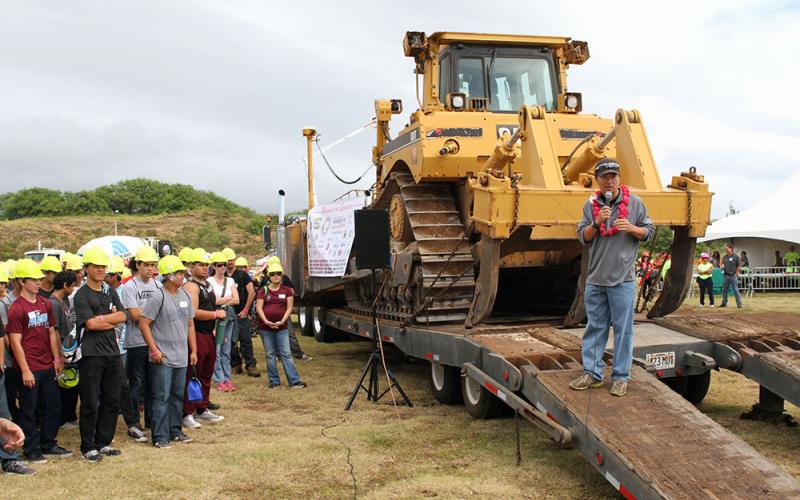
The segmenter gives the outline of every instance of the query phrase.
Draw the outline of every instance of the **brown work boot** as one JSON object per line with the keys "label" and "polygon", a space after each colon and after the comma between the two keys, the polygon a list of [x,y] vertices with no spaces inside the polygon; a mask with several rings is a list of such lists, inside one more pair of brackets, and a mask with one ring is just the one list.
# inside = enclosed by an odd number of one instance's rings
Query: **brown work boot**
{"label": "brown work boot", "polygon": [[260,377],[260,371],[255,367],[257,366],[247,366],[246,369],[247,375],[251,377]]}
{"label": "brown work boot", "polygon": [[628,385],[627,381],[621,380],[614,380],[612,386],[609,391],[612,395],[621,397],[625,395],[627,391],[627,385]]}
{"label": "brown work boot", "polygon": [[595,388],[603,386],[603,381],[594,379],[590,374],[586,373],[580,377],[574,380],[569,384],[572,389],[582,391],[591,388]]}
{"label": "brown work boot", "polygon": [[237,365],[232,367],[232,373],[238,375],[243,374],[243,370],[241,365]]}

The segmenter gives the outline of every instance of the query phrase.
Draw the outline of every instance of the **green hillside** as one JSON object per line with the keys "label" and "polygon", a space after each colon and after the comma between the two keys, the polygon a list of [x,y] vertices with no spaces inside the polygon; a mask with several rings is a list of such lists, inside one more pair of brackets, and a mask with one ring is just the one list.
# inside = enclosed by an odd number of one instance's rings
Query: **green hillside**
{"label": "green hillside", "polygon": [[83,244],[94,238],[106,235],[113,235],[115,221],[119,235],[140,236],[151,236],[171,240],[176,248],[201,246],[209,251],[228,246],[250,259],[265,255],[260,232],[265,217],[254,214],[250,215],[218,209],[203,209],[170,214],[148,215],[87,215],[22,218],[11,220],[0,220],[0,259],[19,258],[25,251],[35,249],[40,240],[43,246],[59,248],[74,252]]}

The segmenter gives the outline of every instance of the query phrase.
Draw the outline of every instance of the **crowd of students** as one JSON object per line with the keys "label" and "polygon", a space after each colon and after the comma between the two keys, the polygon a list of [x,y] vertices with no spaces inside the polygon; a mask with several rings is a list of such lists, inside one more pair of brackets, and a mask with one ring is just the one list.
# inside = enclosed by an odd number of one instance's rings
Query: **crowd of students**
{"label": "crowd of students", "polygon": [[154,249],[144,246],[126,263],[96,247],[87,249],[81,257],[68,253],[60,260],[48,255],[39,264],[29,259],[0,262],[0,435],[0,462],[5,473],[35,474],[31,465],[74,455],[58,443],[58,431],[79,427],[81,457],[92,464],[121,453],[113,444],[119,415],[123,416],[129,439],[161,449],[194,440],[184,430],[224,421],[210,397],[212,387],[221,392],[235,391],[232,374],[260,377],[253,354],[252,337],[258,331],[267,355],[268,386],[274,388],[282,386],[277,364],[280,359],[289,388],[304,388],[293,358],[311,360],[301,350],[290,325],[294,291],[277,257],[271,257],[251,273],[246,259],[229,248],[211,254],[200,248],[183,248],[178,255],[159,256]]}

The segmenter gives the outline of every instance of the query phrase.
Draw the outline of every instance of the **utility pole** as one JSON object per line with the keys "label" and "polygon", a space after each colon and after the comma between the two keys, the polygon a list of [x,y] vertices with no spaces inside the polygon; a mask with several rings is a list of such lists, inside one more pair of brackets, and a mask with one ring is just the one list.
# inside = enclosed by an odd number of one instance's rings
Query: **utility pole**
{"label": "utility pole", "polygon": [[308,180],[308,210],[312,209],[314,206],[314,186],[312,148],[312,144],[317,136],[316,130],[312,127],[305,127],[303,130],[303,135],[307,141],[307,158]]}

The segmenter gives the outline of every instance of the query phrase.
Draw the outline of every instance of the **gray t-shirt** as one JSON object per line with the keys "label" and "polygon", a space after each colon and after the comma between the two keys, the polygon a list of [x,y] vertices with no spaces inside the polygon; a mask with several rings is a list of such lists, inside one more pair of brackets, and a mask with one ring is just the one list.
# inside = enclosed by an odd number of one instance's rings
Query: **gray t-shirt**
{"label": "gray t-shirt", "polygon": [[[148,300],[163,286],[153,278],[146,283],[137,276],[135,276],[122,287],[122,291],[119,298],[126,309],[134,308],[138,308],[141,312]],[[126,330],[126,336],[124,344],[125,349],[146,346],[137,322],[129,316],[127,321]]]}
{"label": "gray t-shirt", "polygon": [[[589,247],[589,262],[586,283],[601,286],[614,286],[627,281],[633,281],[635,277],[634,265],[639,241],[633,235],[621,231],[612,236],[602,236],[598,233],[592,241],[586,242],[583,235],[584,228],[592,224],[594,220],[592,212],[592,198],[584,204],[582,218],[578,225],[577,235],[580,243]],[[644,241],[650,240],[654,233],[654,227],[647,213],[646,207],[639,197],[631,193],[628,204],[628,220],[634,225],[647,228],[648,234]],[[621,197],[621,193],[612,204],[611,225],[617,219]]]}
{"label": "gray t-shirt", "polygon": [[163,364],[168,367],[177,368],[186,367],[188,363],[188,321],[194,317],[194,310],[191,299],[187,292],[180,287],[175,296],[164,290],[155,294],[147,302],[142,311],[142,316],[152,320],[151,329],[157,347],[164,357]]}
{"label": "gray t-shirt", "polygon": [[734,253],[730,255],[725,254],[722,258],[722,267],[725,275],[731,276],[735,275],[737,270],[740,266],[741,261],[739,256]]}

